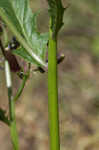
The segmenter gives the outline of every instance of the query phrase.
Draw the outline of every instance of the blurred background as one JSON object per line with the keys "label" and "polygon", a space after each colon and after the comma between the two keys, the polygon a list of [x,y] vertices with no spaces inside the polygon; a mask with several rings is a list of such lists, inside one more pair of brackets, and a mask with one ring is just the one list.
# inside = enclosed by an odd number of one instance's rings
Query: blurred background
{"label": "blurred background", "polygon": [[[65,60],[58,66],[59,70],[59,98],[60,130],[61,146],[61,150],[99,150],[99,12],[98,14],[99,6],[99,0],[63,0],[64,6],[65,7],[69,1],[70,7],[65,11],[64,20],[64,25],[60,32],[59,36],[58,51],[65,54]],[[47,73],[43,74],[37,73],[32,73],[31,76],[26,85],[22,95],[17,102],[16,107],[17,125],[20,141],[20,150],[49,150],[48,131],[48,105],[47,82]],[[38,23],[39,31],[44,32],[48,31],[48,19],[49,19],[47,10],[48,6],[46,0],[30,0],[31,6],[34,12],[40,10],[40,13],[38,19]],[[9,130],[7,126],[0,122],[0,150],[11,150],[12,148],[10,139]],[[4,72],[0,70],[0,107],[8,110],[7,91],[5,84],[5,79]],[[14,92],[19,87],[20,83],[17,76],[13,75],[13,80]]]}

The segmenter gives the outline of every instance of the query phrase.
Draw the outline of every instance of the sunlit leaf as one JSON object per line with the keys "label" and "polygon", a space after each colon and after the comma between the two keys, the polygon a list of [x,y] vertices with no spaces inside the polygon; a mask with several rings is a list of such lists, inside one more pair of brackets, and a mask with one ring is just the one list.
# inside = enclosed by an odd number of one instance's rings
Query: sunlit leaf
{"label": "sunlit leaf", "polygon": [[[6,15],[6,16],[10,21],[16,28],[16,29],[25,40],[27,44],[32,50],[33,53],[39,58],[43,61],[44,61],[45,57],[47,41],[48,41],[48,34],[46,33],[42,34],[37,31],[37,17],[38,13],[35,13],[33,14],[31,9],[29,5],[29,1],[27,0],[0,0],[0,8],[3,9]],[[37,63],[33,57],[32,58],[32,63]],[[26,50],[27,52],[27,49]],[[24,53],[25,55],[25,52]]]}

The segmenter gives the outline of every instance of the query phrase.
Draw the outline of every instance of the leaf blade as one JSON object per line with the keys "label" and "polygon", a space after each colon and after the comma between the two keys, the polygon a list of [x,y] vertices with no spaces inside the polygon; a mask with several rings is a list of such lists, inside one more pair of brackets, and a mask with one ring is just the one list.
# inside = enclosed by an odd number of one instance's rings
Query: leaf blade
{"label": "leaf blade", "polygon": [[[47,47],[46,47],[48,40],[48,34],[46,33],[42,34],[37,31],[36,20],[37,22],[37,13],[34,13],[33,15],[32,11],[29,6],[29,1],[27,0],[5,0],[1,0],[0,3],[0,8],[4,8],[2,9],[4,10],[6,15],[9,19],[11,23],[15,26],[17,31],[26,42],[28,46],[32,50],[30,54],[30,55],[34,53],[33,58],[34,56],[36,60],[37,56],[41,61],[40,62],[44,61],[45,59],[45,55]],[[28,52],[30,50],[26,49],[26,46],[22,45]],[[11,13],[12,10],[12,15]],[[19,42],[21,43],[20,40]],[[32,64],[34,61],[33,59],[33,61]],[[43,62],[42,64],[44,64]]]}

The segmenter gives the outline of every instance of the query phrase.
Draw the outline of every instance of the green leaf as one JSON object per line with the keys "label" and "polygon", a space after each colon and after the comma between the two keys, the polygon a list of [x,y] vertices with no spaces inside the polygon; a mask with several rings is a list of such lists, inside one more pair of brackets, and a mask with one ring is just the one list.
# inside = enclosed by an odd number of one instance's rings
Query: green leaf
{"label": "green leaf", "polygon": [[8,126],[10,123],[7,116],[5,115],[6,111],[0,108],[0,121],[1,121],[7,124]]}
{"label": "green leaf", "polygon": [[[20,49],[14,50],[13,49],[12,53],[23,58],[25,60],[30,63],[33,63],[33,59],[29,53],[23,48],[18,48]],[[35,61],[34,59],[34,63],[37,63]]]}
{"label": "green leaf", "polygon": [[[15,27],[14,29],[11,28],[12,32],[16,33],[13,31],[15,29],[21,36],[21,37],[19,40],[19,36],[15,35],[24,48],[28,51],[31,56],[33,53],[32,59],[32,63],[36,63],[37,64],[37,58],[41,60],[38,62],[42,61],[42,63],[45,59],[45,55],[47,47],[46,47],[48,40],[48,34],[46,33],[42,34],[37,31],[37,17],[38,13],[34,13],[33,15],[31,8],[29,6],[29,0],[0,0],[0,14],[2,18],[7,23],[8,23],[2,14],[2,9],[5,16],[6,14],[6,17],[9,21],[11,25]],[[20,39],[22,38],[24,38],[25,44],[22,44],[22,43]],[[24,45],[27,44],[29,48],[31,48],[28,50]],[[30,53],[30,49],[33,51],[31,52]],[[36,58],[35,56],[36,54]],[[33,58],[34,56],[34,60]],[[35,59],[36,61],[34,61]]]}
{"label": "green leaf", "polygon": [[56,36],[63,24],[63,17],[65,8],[62,6],[62,4],[61,0],[47,0],[49,5],[49,11],[51,18],[51,25],[53,26],[51,26],[54,36]]}

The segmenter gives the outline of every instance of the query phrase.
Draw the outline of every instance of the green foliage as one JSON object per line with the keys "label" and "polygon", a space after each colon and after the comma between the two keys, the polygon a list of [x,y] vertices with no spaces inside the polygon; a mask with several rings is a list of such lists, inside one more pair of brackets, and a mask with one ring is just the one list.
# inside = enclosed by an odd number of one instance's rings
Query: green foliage
{"label": "green foliage", "polygon": [[[33,59],[31,55],[23,48],[19,48],[11,52],[14,54],[18,56],[20,56],[25,60],[30,63],[33,63]],[[36,64],[35,60],[34,61]]]}
{"label": "green foliage", "polygon": [[9,122],[7,115],[6,117],[6,111],[0,108],[0,121],[1,121],[7,124],[8,126],[10,124],[10,120]]}
{"label": "green foliage", "polygon": [[[1,0],[0,3],[0,14],[3,20],[4,18],[1,14],[2,10],[3,12],[8,20],[9,20],[10,24],[12,24],[20,35],[21,35],[22,38],[24,38],[24,41],[32,51],[31,50],[31,54],[34,53],[37,57],[43,61],[44,61],[45,57],[47,41],[48,41],[48,34],[46,33],[40,34],[37,30],[37,17],[38,13],[34,13],[33,15],[32,11],[29,6],[29,1],[27,0]],[[37,63],[37,61],[34,61],[32,57],[32,63]],[[22,43],[21,42],[17,35],[16,36],[20,43]],[[24,56],[21,54],[20,52],[20,56]],[[23,46],[24,48],[24,43]],[[27,51],[26,47],[25,48]],[[28,53],[27,54],[28,56]]]}
{"label": "green foliage", "polygon": [[51,21],[51,27],[53,31],[53,36],[56,36],[61,27],[62,27],[63,23],[63,17],[65,8],[63,8],[61,1],[62,0],[48,0],[49,7],[49,11],[51,18],[52,23]]}
{"label": "green foliage", "polygon": [[[38,32],[37,27],[37,17],[38,13],[32,13],[32,11],[29,6],[29,0],[1,0],[0,3],[0,15],[5,22],[16,37],[20,44],[21,44],[20,48],[14,51],[13,54],[15,54],[22,57],[22,58],[30,63],[32,63],[46,67],[47,66],[45,62],[45,57],[47,46],[47,44],[48,40],[49,40],[48,53],[48,95],[49,103],[48,101],[49,109],[49,118],[50,140],[50,150],[60,150],[60,146],[59,127],[59,118],[58,99],[57,70],[57,39],[58,33],[61,28],[63,24],[63,17],[65,8],[62,5],[62,4],[61,0],[48,0],[50,17],[49,35],[49,39],[48,38],[48,33],[44,33],[42,34]],[[17,131],[16,127],[15,106],[15,101],[18,99],[22,92],[26,82],[29,76],[30,68],[30,64],[29,66],[29,70],[27,76],[24,76],[22,84],[20,88],[17,92],[16,96],[13,97],[13,95],[12,90],[13,90],[10,73],[10,66],[8,61],[5,61],[5,69],[8,92],[9,108],[10,129],[13,146],[14,150],[18,150],[19,148]],[[1,48],[5,53],[3,46],[2,41],[1,44]],[[5,117],[3,112],[1,116]]]}

